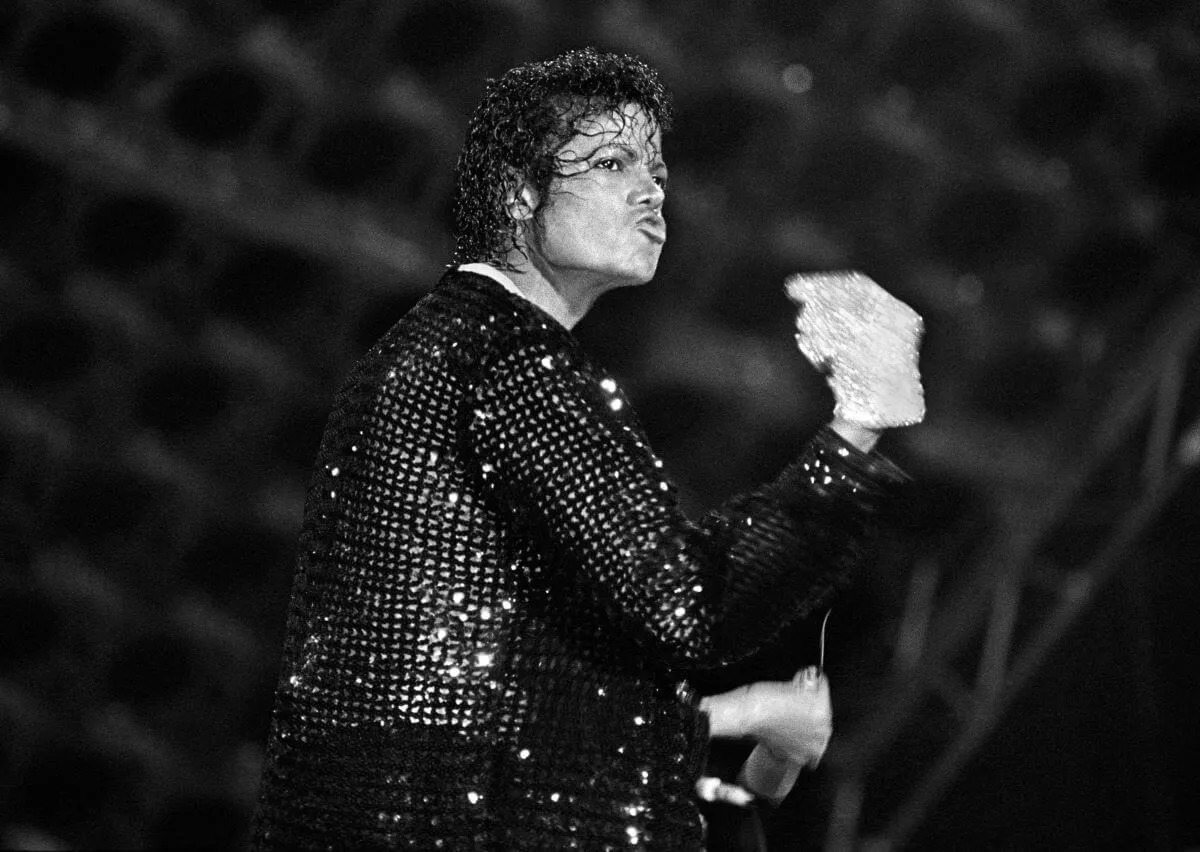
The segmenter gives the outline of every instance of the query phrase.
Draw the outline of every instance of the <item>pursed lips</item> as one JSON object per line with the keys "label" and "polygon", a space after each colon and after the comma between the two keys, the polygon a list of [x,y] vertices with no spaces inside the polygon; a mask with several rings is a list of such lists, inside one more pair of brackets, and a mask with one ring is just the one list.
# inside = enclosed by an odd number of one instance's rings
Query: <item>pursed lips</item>
{"label": "pursed lips", "polygon": [[666,237],[666,226],[665,221],[661,216],[653,215],[640,217],[636,227],[656,242],[665,243]]}

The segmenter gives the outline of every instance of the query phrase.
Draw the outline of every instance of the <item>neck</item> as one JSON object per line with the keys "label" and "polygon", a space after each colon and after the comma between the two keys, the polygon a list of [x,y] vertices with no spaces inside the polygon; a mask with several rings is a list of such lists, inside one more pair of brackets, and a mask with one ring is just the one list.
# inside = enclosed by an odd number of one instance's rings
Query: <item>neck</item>
{"label": "neck", "polygon": [[535,260],[522,262],[515,270],[506,273],[525,297],[556,320],[570,331],[588,312],[599,293],[586,286],[571,286],[569,282],[553,280],[544,273]]}

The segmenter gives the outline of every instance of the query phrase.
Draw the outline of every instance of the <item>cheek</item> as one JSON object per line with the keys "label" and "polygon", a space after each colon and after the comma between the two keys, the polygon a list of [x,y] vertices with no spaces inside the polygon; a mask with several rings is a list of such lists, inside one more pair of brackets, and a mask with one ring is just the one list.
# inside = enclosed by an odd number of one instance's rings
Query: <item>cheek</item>
{"label": "cheek", "polygon": [[548,253],[556,257],[568,258],[577,257],[594,249],[596,238],[595,230],[585,217],[569,214],[562,212],[552,220],[547,219],[546,224],[544,244]]}
{"label": "cheek", "polygon": [[558,254],[574,256],[603,256],[610,253],[617,245],[620,235],[610,216],[601,215],[593,208],[574,208],[559,210],[552,220],[548,215],[546,220],[545,241],[547,249]]}
{"label": "cheek", "polygon": [[[647,245],[629,222],[629,211],[622,194],[611,190],[588,192],[593,187],[581,186],[573,188],[574,194],[560,197],[555,205],[547,209],[543,221],[542,248],[548,259],[566,262],[582,262],[594,266],[628,263],[631,255],[645,257]],[[657,259],[657,250],[652,253]]]}

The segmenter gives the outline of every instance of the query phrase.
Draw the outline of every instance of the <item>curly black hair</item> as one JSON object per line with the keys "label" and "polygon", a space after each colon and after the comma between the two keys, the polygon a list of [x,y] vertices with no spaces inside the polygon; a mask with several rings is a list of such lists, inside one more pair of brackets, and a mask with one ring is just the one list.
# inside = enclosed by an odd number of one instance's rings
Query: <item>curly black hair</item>
{"label": "curly black hair", "polygon": [[[520,251],[517,239],[521,224],[509,214],[505,198],[527,180],[542,200],[547,198],[552,179],[560,174],[559,149],[578,132],[582,121],[594,115],[620,112],[625,103],[640,106],[650,120],[650,127],[668,131],[674,115],[671,98],[654,69],[632,56],[600,52],[591,47],[570,51],[548,60],[515,67],[497,79],[488,80],[484,96],[472,116],[455,171],[455,192],[453,214],[456,264],[484,261],[506,269],[513,269],[507,258],[514,249]],[[539,224],[544,202],[534,212],[534,223]]]}

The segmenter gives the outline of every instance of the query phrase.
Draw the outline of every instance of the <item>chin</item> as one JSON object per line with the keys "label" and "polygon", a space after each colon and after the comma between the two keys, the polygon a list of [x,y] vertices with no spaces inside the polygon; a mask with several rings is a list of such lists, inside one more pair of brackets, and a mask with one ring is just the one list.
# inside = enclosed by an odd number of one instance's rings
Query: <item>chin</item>
{"label": "chin", "polygon": [[653,280],[656,270],[652,270],[648,273],[635,276],[626,280],[619,286],[628,287],[638,287],[643,286],[649,283]]}
{"label": "chin", "polygon": [[658,265],[657,253],[653,258],[645,256],[633,258],[609,268],[608,283],[604,290],[642,286],[652,281],[656,274]]}
{"label": "chin", "polygon": [[630,277],[628,286],[640,286],[649,283],[656,275],[658,263],[657,256],[654,261],[645,266],[638,268]]}

